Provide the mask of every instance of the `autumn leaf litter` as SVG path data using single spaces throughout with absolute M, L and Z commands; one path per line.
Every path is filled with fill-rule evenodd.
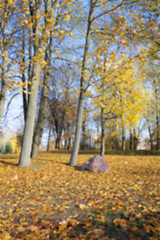
M 38 159 L 32 161 L 33 167 L 19 168 L 15 165 L 18 163 L 18 156 L 5 159 L 0 159 L 0 239 L 85 239 L 132 239 L 142 239 L 147 240 L 160 239 L 160 174 L 160 156 L 106 156 L 105 158 L 110 168 L 110 173 L 93 173 L 85 171 L 80 171 L 68 165 L 70 155 L 64 154 L 51 154 L 41 153 Z M 78 160 L 78 164 L 84 163 L 92 155 L 79 155 Z

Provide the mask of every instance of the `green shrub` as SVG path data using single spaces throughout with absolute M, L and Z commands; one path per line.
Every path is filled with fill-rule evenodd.
M 3 155 L 4 154 L 6 153 L 6 144 L 4 142 L 1 144 L 0 151 Z
M 13 147 L 11 141 L 10 141 L 6 143 L 6 149 L 5 153 L 8 154 L 12 154 L 13 152 Z

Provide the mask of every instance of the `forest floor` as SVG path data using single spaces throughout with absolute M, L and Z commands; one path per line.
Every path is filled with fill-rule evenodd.
M 106 155 L 105 158 L 110 168 L 110 173 L 93 173 L 85 171 L 80 171 L 68 165 L 70 154 L 40 153 L 38 158 L 32 161 L 32 167 L 20 168 L 17 167 L 18 159 L 18 155 L 0 155 L 0 239 L 4 240 L 17 239 L 29 240 L 66 239 L 70 239 L 133 240 L 156 240 L 160 239 L 160 194 L 160 163 L 160 156 L 128 156 Z M 78 165 L 80 165 L 89 159 L 93 155 L 84 155 L 82 154 L 78 156 Z

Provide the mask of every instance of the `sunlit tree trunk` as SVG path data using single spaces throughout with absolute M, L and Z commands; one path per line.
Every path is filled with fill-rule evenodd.
M 7 62 L 8 50 L 5 45 L 5 44 L 4 42 L 2 53 L 2 69 L 1 82 L 0 97 L 0 122 L 1 122 L 4 110 L 5 104 L 6 91 L 7 87 L 7 67 L 8 63 Z
M 30 95 L 31 89 L 32 75 L 32 35 L 31 37 L 32 33 L 32 31 L 29 27 L 29 43 L 28 58 L 29 61 L 28 66 L 28 104 L 29 102 Z
M 33 18 L 34 23 L 33 27 L 34 45 L 34 57 L 35 61 L 33 65 L 33 73 L 31 91 L 30 98 L 28 106 L 26 122 L 25 123 L 23 136 L 21 152 L 19 161 L 19 165 L 20 167 L 25 166 L 29 166 L 30 164 L 30 156 L 31 152 L 32 142 L 34 127 L 34 123 L 36 115 L 37 105 L 37 96 L 39 83 L 39 79 L 41 70 L 41 64 L 39 54 L 45 52 L 47 45 L 46 39 L 40 42 L 39 41 L 39 29 L 40 25 L 39 24 L 39 20 L 41 4 L 42 1 L 39 1 L 38 3 L 34 1 L 30 1 L 30 9 L 31 15 Z M 50 0 L 46 0 L 46 16 L 50 17 L 49 16 L 50 6 Z M 46 28 L 45 32 L 46 30 L 47 32 L 47 26 Z M 33 16 L 33 12 L 34 10 L 34 14 Z
M 85 46 L 84 50 L 82 67 L 80 83 L 80 91 L 78 108 L 76 124 L 76 128 L 75 137 L 74 141 L 73 148 L 70 161 L 70 166 L 75 166 L 77 162 L 77 157 L 79 149 L 81 132 L 82 123 L 84 106 L 85 96 L 85 88 L 84 83 L 85 85 L 85 79 L 87 78 L 86 74 L 87 66 L 87 56 L 89 53 L 89 49 L 91 37 L 91 23 L 93 12 L 93 1 L 91 0 L 90 3 L 90 9 L 88 17 L 88 20 L 87 25 L 88 23 L 86 37 L 85 42 Z
M 52 49 L 51 50 L 52 42 L 52 32 L 50 35 L 50 40 L 49 49 L 46 50 L 46 55 L 45 60 L 47 63 L 47 64 L 44 70 L 44 79 L 42 92 L 40 106 L 38 115 L 38 119 L 36 125 L 33 139 L 32 150 L 32 158 L 34 158 L 38 156 L 38 152 L 39 146 L 41 142 L 43 131 L 44 126 L 46 121 L 47 113 L 48 100 L 49 88 L 50 79 L 51 63 L 51 55 Z M 49 54 L 48 52 L 49 50 Z
M 25 74 L 24 65 L 25 67 L 25 26 L 23 26 L 22 31 L 23 31 L 22 42 L 22 51 L 23 55 L 22 60 L 21 70 L 22 74 L 23 90 L 22 97 L 23 95 L 23 107 L 24 117 L 24 121 L 26 121 L 27 111 L 27 104 L 28 106 L 27 99 L 27 94 L 25 85 L 24 85 L 26 81 Z
M 1 68 L 1 78 L 0 95 L 0 123 L 1 123 L 4 110 L 5 104 L 6 93 L 7 85 L 7 81 L 8 73 L 7 75 L 8 68 L 7 70 L 8 64 L 8 51 L 7 34 L 7 24 L 9 15 L 8 4 L 6 0 L 4 9 L 5 15 L 2 21 L 2 17 L 0 20 L 0 25 L 1 33 L 0 40 L 2 41 L 1 48 L 1 55 L 2 59 Z

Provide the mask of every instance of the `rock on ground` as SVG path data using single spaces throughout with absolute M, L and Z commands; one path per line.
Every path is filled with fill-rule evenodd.
M 91 158 L 80 167 L 80 170 L 87 170 L 93 172 L 105 172 L 105 173 L 109 172 L 109 167 L 107 163 L 106 162 L 103 157 L 99 156 L 95 156 Z

